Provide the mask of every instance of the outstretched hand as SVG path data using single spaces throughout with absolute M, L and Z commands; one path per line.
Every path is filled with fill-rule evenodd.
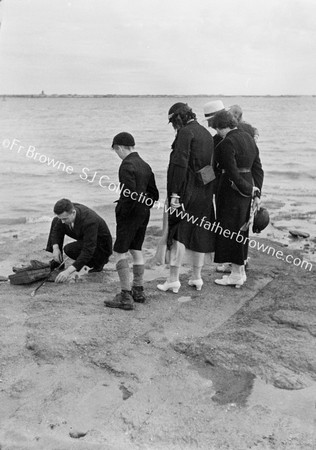
M 67 269 L 60 273 L 58 275 L 55 280 L 56 283 L 62 283 L 68 280 L 68 279 L 72 273 L 76 271 L 75 267 L 71 265 Z

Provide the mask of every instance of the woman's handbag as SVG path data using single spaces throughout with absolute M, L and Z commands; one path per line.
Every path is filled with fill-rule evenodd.
M 208 165 L 196 172 L 200 174 L 203 184 L 205 185 L 209 183 L 215 179 L 216 177 L 214 170 L 212 165 Z

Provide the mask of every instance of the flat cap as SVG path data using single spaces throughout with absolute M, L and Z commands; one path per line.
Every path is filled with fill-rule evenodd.
M 112 147 L 113 149 L 114 145 L 120 145 L 130 147 L 135 146 L 135 142 L 134 138 L 130 133 L 126 132 L 122 132 L 118 134 L 113 138 Z

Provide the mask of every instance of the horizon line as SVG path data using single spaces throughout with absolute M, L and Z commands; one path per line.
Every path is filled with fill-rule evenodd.
M 316 94 L 230 94 L 232 95 L 226 94 L 45 94 L 44 92 L 39 94 L 0 94 L 0 97 L 18 97 L 41 98 L 47 98 L 69 97 L 67 98 L 75 97 L 79 98 L 80 97 L 94 98 L 117 97 L 315 97 Z

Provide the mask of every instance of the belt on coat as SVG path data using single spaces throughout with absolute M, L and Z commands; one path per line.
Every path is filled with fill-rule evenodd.
M 238 172 L 241 173 L 250 173 L 251 171 L 251 169 L 247 168 L 238 168 Z M 224 174 L 228 172 L 224 169 L 222 169 L 222 174 Z

